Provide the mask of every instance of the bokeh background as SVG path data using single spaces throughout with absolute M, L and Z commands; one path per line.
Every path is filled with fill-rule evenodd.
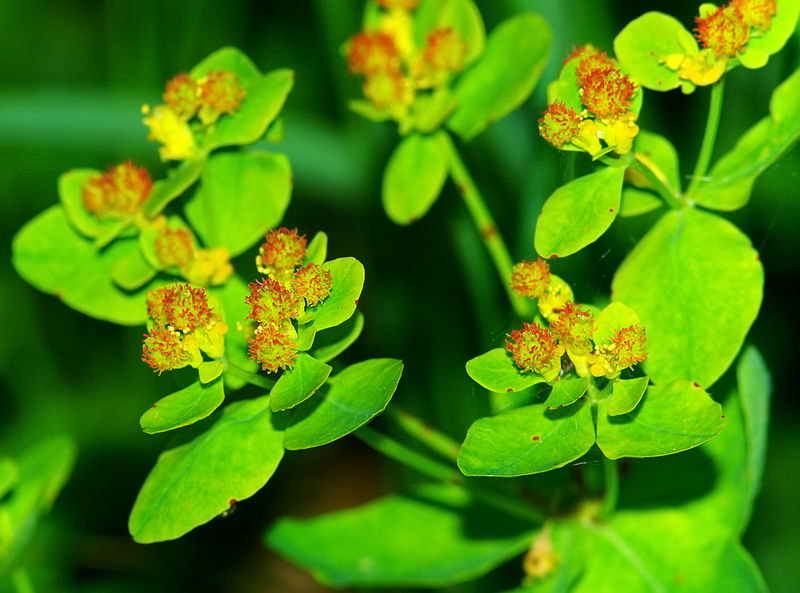
M 23 282 L 10 265 L 11 236 L 29 219 L 56 201 L 56 177 L 74 167 L 103 168 L 131 157 L 159 178 L 165 170 L 141 123 L 140 105 L 158 101 L 165 81 L 223 45 L 236 45 L 264 71 L 286 66 L 296 70 L 296 85 L 284 110 L 285 140 L 276 148 L 288 154 L 294 171 L 294 194 L 283 223 L 309 235 L 325 229 L 331 257 L 353 255 L 366 264 L 367 281 L 360 305 L 367 319 L 364 335 L 344 357 L 346 363 L 380 355 L 402 358 L 407 364 L 394 404 L 413 410 L 461 441 L 472 418 L 488 411 L 488 398 L 463 373 L 464 361 L 500 343 L 512 319 L 492 267 L 451 185 L 427 217 L 408 228 L 395 227 L 382 213 L 379 195 L 381 170 L 397 138 L 393 125 L 370 123 L 348 112 L 346 101 L 359 95 L 359 82 L 347 76 L 339 47 L 360 26 L 361 0 L 230 1 L 208 0 L 0 0 L 0 436 L 0 454 L 15 455 L 45 436 L 64 432 L 75 438 L 79 451 L 75 470 L 25 556 L 36 590 L 67 592 L 310 592 L 327 590 L 264 548 L 263 529 L 283 513 L 305 516 L 356 505 L 397 487 L 408 477 L 351 438 L 317 450 L 288 455 L 269 484 L 228 518 L 215 520 L 176 542 L 145 546 L 133 544 L 126 531 L 127 516 L 142 481 L 171 436 L 147 436 L 140 431 L 137 418 L 153 401 L 177 388 L 176 378 L 157 377 L 140 361 L 142 328 L 124 328 L 84 317 Z M 750 205 L 729 217 L 752 238 L 766 268 L 766 296 L 749 340 L 763 352 L 774 375 L 772 423 L 764 488 L 745 539 L 774 593 L 800 592 L 800 448 L 798 444 L 797 309 L 789 293 L 800 253 L 800 151 L 793 150 L 759 179 Z M 532 239 L 536 216 L 544 199 L 564 180 L 571 163 L 537 136 L 536 121 L 545 106 L 543 83 L 529 101 L 462 149 L 516 259 L 534 258 Z M 554 28 L 554 47 L 542 82 L 553 79 L 571 46 L 588 42 L 610 50 L 612 39 L 627 21 L 650 9 L 672 13 L 691 29 L 696 4 L 675 0 L 632 3 L 621 0 L 476 0 L 488 29 L 515 12 L 529 9 L 543 14 Z M 800 36 L 760 71 L 735 70 L 729 77 L 717 154 L 724 152 L 745 129 L 766 114 L 770 90 L 799 66 Z M 651 219 L 622 220 L 596 245 L 554 264 L 554 272 L 572 281 L 578 300 L 589 302 L 608 293 L 612 273 Z M 702 90 L 691 96 L 646 94 L 640 125 L 670 137 L 682 156 L 682 173 L 691 172 L 704 122 L 709 92 Z M 506 571 L 451 591 L 494 591 L 512 586 L 520 571 L 516 560 Z M 255 273 L 249 253 L 235 262 L 244 275 Z

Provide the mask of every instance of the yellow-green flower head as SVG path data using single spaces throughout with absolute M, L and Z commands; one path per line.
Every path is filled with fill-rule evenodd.
M 595 319 L 591 312 L 583 309 L 569 300 L 550 323 L 548 327 L 550 332 L 568 351 L 581 352 L 589 352 L 592 348 L 592 337 L 595 326 Z
M 176 284 L 162 287 L 147 294 L 148 316 L 157 324 L 188 334 L 199 328 L 206 328 L 211 326 L 220 318 L 209 305 L 205 288 L 196 288 L 186 284 Z
M 159 231 L 155 239 L 154 244 L 156 254 L 161 265 L 165 269 L 173 266 L 180 268 L 187 266 L 193 260 L 195 251 L 191 233 L 185 229 L 179 228 L 174 230 L 165 224 Z
M 581 135 L 583 118 L 570 107 L 569 109 L 564 102 L 557 99 L 554 103 L 550 104 L 538 121 L 538 129 L 541 136 L 548 142 L 559 149 Z
M 377 3 L 383 8 L 389 10 L 397 8 L 407 11 L 411 11 L 415 9 L 419 3 L 419 0 L 377 0 Z
M 615 65 L 608 67 L 596 68 L 590 71 L 583 80 L 579 80 L 579 90 L 582 102 L 588 111 L 596 117 L 602 119 L 617 119 L 629 112 L 632 106 L 633 97 L 637 87 L 628 76 L 623 74 Z
M 771 26 L 772 18 L 777 12 L 776 0 L 733 0 L 732 4 L 738 9 L 744 21 L 750 27 L 765 33 Z
M 130 161 L 125 162 L 111 167 L 106 172 L 92 176 L 85 183 L 82 190 L 82 198 L 85 208 L 97 218 L 103 220 L 107 219 L 122 220 L 130 219 L 139 209 L 150 193 L 152 186 L 152 181 L 150 175 L 144 167 L 138 168 Z
M 532 372 L 542 375 L 548 381 L 554 380 L 558 375 L 561 369 L 560 358 L 565 351 L 547 329 L 537 323 L 529 324 L 524 321 L 522 330 L 513 330 L 506 342 L 506 350 L 510 352 L 515 363 L 522 372 Z
M 511 276 L 511 288 L 517 295 L 533 298 L 540 298 L 546 291 L 550 281 L 550 277 L 549 264 L 539 256 L 536 262 L 527 261 L 519 262 L 513 266 Z
M 149 333 L 145 334 L 142 352 L 142 360 L 160 375 L 164 371 L 177 369 L 188 365 L 192 356 L 183 348 L 181 335 L 175 331 L 161 325 L 156 325 Z
M 313 263 L 309 263 L 308 265 L 299 269 L 292 275 L 291 288 L 297 299 L 304 299 L 307 306 L 312 307 L 318 304 L 324 300 L 329 296 L 332 284 L 330 271 L 324 270 L 319 266 Z
M 399 71 L 401 64 L 400 55 L 392 36 L 382 31 L 361 31 L 350 40 L 347 52 L 348 67 L 351 74 L 370 76 L 380 72 Z
M 248 338 L 249 346 L 248 350 L 250 359 L 259 362 L 263 371 L 274 373 L 280 370 L 293 367 L 295 357 L 295 340 L 290 336 L 284 333 L 276 325 L 259 325 L 254 333 L 254 337 Z
M 145 116 L 143 122 L 150 130 L 148 140 L 158 142 L 163 145 L 159 149 L 159 154 L 162 161 L 171 160 L 180 160 L 192 157 L 197 150 L 193 134 L 186 120 L 167 105 L 159 105 L 152 109 L 146 104 L 142 110 Z
M 266 233 L 265 242 L 259 247 L 259 255 L 255 258 L 258 271 L 271 277 L 286 272 L 290 274 L 301 264 L 305 256 L 307 243 L 305 235 L 298 236 L 296 229 L 289 230 L 284 227 Z
M 695 34 L 698 40 L 704 48 L 711 48 L 718 57 L 734 57 L 743 50 L 750 36 L 750 29 L 741 12 L 735 3 L 718 7 L 716 11 L 703 18 L 699 17 L 695 18 L 696 25 Z
M 219 71 L 211 71 L 197 81 L 197 93 L 201 101 L 200 109 L 198 114 L 201 121 L 205 124 L 213 122 L 223 113 L 231 115 L 239 109 L 246 95 L 245 91 L 240 85 L 238 75 L 229 69 Z
M 452 27 L 440 27 L 433 30 L 426 35 L 426 44 L 419 52 L 410 67 L 412 76 L 416 85 L 421 88 L 430 88 L 439 86 L 447 82 L 451 75 L 462 70 L 467 52 L 467 45 L 457 30 Z
M 595 376 L 604 376 L 610 379 L 618 376 L 623 369 L 630 368 L 647 359 L 646 344 L 646 332 L 643 324 L 638 323 L 617 330 L 610 342 L 595 345 L 595 351 L 589 358 L 591 374 Z
M 163 98 L 166 104 L 179 116 L 183 119 L 187 120 L 193 117 L 201 105 L 201 99 L 198 93 L 197 82 L 186 73 L 180 73 L 167 82 Z
M 291 291 L 275 280 L 269 278 L 258 280 L 249 284 L 251 294 L 244 300 L 252 308 L 246 319 L 254 319 L 261 326 L 273 325 L 280 326 L 284 321 L 298 316 L 298 297 Z

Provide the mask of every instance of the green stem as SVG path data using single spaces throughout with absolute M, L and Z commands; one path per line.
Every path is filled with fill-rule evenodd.
M 468 480 L 458 472 L 443 464 L 413 450 L 401 443 L 367 426 L 363 426 L 352 434 L 377 451 L 426 475 L 435 479 L 463 487 L 476 499 L 494 508 L 508 513 L 521 519 L 535 523 L 542 523 L 545 517 L 539 510 L 530 506 L 516 498 L 487 488 Z
M 631 169 L 643 175 L 651 184 L 670 208 L 679 209 L 685 206 L 685 201 L 681 195 L 670 185 L 663 172 L 657 167 L 646 157 L 635 152 L 629 166 Z
M 460 446 L 457 442 L 410 413 L 404 410 L 392 408 L 387 414 L 403 431 L 416 440 L 449 460 L 456 460 Z
M 616 509 L 619 495 L 619 477 L 617 463 L 616 461 L 604 457 L 605 491 L 602 506 L 600 513 L 600 518 L 604 520 L 609 519 Z
M 530 318 L 533 313 L 530 302 L 525 299 L 514 294 L 510 286 L 511 273 L 513 262 L 505 243 L 483 199 L 459 154 L 449 134 L 442 134 L 449 152 L 450 162 L 450 173 L 459 191 L 485 246 L 488 251 L 513 308 L 518 316 L 525 319 Z
M 710 163 L 715 143 L 721 117 L 724 88 L 724 77 L 712 86 L 708 117 L 699 155 L 688 188 L 687 193 L 692 194 L 705 177 Z
M 23 569 L 15 569 L 11 576 L 16 593 L 34 593 L 35 591 L 27 571 Z
M 237 366 L 229 361 L 226 361 L 225 370 L 252 385 L 270 391 L 276 383 L 259 375 Z

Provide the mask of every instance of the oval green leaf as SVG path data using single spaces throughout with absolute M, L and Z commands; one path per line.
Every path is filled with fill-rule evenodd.
M 740 396 L 747 443 L 747 477 L 750 500 L 754 500 L 760 489 L 766 458 L 770 403 L 772 388 L 771 377 L 764 361 L 759 352 L 754 347 L 750 346 L 743 351 L 737 366 L 737 382 Z
M 250 497 L 263 487 L 274 472 L 283 456 L 282 433 L 274 424 L 274 417 L 270 409 L 268 395 L 230 404 L 212 427 L 188 443 L 162 453 L 138 494 L 129 518 L 128 529 L 136 542 L 147 543 L 176 539 L 194 528 L 211 520 L 237 502 Z
M 620 329 L 639 323 L 639 318 L 635 311 L 626 305 L 620 302 L 613 302 L 606 306 L 596 317 L 596 321 L 595 328 L 593 332 L 592 339 L 596 345 L 601 345 L 612 341 L 616 332 Z
M 680 379 L 694 380 L 706 388 L 714 383 L 733 362 L 760 307 L 763 291 L 763 270 L 757 253 L 746 236 L 731 223 L 715 215 L 693 209 L 686 209 L 666 213 L 625 259 L 617 271 L 612 283 L 613 300 L 624 302 L 637 312 L 647 331 L 648 360 L 643 364 L 654 382 L 661 384 Z
M 324 445 L 352 432 L 384 410 L 397 387 L 403 370 L 403 362 L 395 359 L 370 359 L 347 367 L 328 379 L 327 383 L 311 398 L 287 412 L 289 417 L 284 446 L 291 450 L 303 449 Z
M 198 190 L 186 205 L 185 212 L 188 219 L 206 246 L 226 247 L 232 256 L 239 255 L 264 236 L 265 232 L 279 223 L 290 201 L 291 187 L 291 171 L 289 162 L 285 155 L 260 151 L 217 154 L 208 159 Z
M 143 255 L 141 249 L 137 249 L 131 251 L 125 256 L 117 260 L 112 266 L 110 275 L 113 281 L 121 288 L 128 291 L 134 291 L 153 279 L 157 272 L 148 262 Z
M 444 131 L 431 135 L 410 134 L 400 142 L 391 156 L 384 172 L 382 187 L 382 197 L 384 209 L 388 217 L 397 224 L 407 225 L 424 216 L 439 196 L 447 176 L 449 161 L 447 143 L 443 137 Z
M 323 344 L 318 343 L 312 354 L 313 357 L 322 362 L 328 362 L 346 350 L 349 346 L 353 344 L 360 335 L 364 326 L 364 316 L 358 311 L 353 317 L 333 330 L 324 334 Z
M 138 242 L 134 239 L 115 242 L 99 253 L 90 241 L 79 235 L 68 222 L 60 205 L 51 207 L 31 220 L 17 233 L 12 243 L 12 261 L 16 270 L 26 281 L 45 293 L 58 295 L 61 301 L 76 310 L 92 317 L 124 325 L 142 325 L 146 319 L 145 293 L 153 286 L 153 282 L 135 292 L 121 291 L 111 279 L 111 272 L 116 262 L 128 256 L 139 249 Z
M 154 434 L 175 429 L 192 424 L 208 416 L 221 405 L 224 399 L 224 392 L 222 379 L 207 384 L 197 381 L 182 389 L 159 400 L 140 417 L 140 425 L 145 433 Z
M 574 377 L 567 379 L 560 378 L 553 384 L 553 388 L 545 403 L 548 409 L 555 409 L 564 407 L 573 403 L 583 396 L 587 390 L 589 385 L 589 377 Z
M 725 424 L 721 406 L 712 400 L 701 387 L 688 381 L 678 380 L 665 385 L 650 385 L 643 399 L 633 412 L 616 416 L 608 415 L 606 400 L 599 402 L 597 425 L 597 445 L 610 460 L 622 457 L 650 457 L 673 454 L 698 446 L 716 436 Z
M 306 310 L 305 314 L 297 321 L 303 325 L 313 321 L 314 328 L 316 332 L 339 325 L 349 319 L 355 312 L 363 286 L 365 277 L 364 267 L 357 259 L 350 257 L 344 257 L 326 262 L 322 265 L 322 269 L 331 272 L 331 291 L 328 297 L 320 304 Z
M 270 406 L 273 411 L 280 411 L 291 408 L 311 397 L 327 380 L 332 370 L 330 366 L 314 358 L 303 352 L 298 352 L 293 367 L 284 371 L 270 392 Z
M 430 0 L 421 3 L 415 14 L 414 23 L 415 40 L 418 46 L 422 46 L 427 42 L 427 37 L 434 29 L 451 27 L 457 31 L 467 47 L 464 59 L 465 64 L 471 63 L 483 52 L 485 44 L 485 27 L 479 11 L 472 0 Z
M 651 192 L 630 187 L 626 187 L 622 190 L 619 216 L 624 218 L 638 216 L 654 210 L 662 206 L 663 202 L 658 196 Z
M 517 367 L 512 358 L 504 348 L 496 348 L 472 359 L 466 363 L 466 371 L 472 379 L 487 390 L 497 393 L 501 393 L 521 391 L 534 385 L 545 381 L 544 377 L 535 373 L 524 373 Z
M 525 406 L 493 417 L 482 418 L 472 423 L 458 456 L 458 466 L 466 476 L 479 476 L 510 477 L 545 472 L 565 465 L 579 458 L 587 452 L 595 442 L 595 432 L 590 405 L 580 402 L 573 405 L 555 410 L 548 410 L 542 405 Z
M 266 533 L 266 543 L 284 556 L 313 573 L 320 581 L 335 587 L 441 587 L 476 578 L 526 549 L 534 535 L 531 528 L 510 515 L 500 512 L 473 499 L 462 489 L 451 485 L 428 485 L 416 489 L 408 496 L 389 496 L 356 508 L 308 519 L 283 518 Z
M 58 194 L 65 213 L 70 223 L 83 235 L 93 238 L 101 234 L 108 225 L 114 223 L 111 221 L 101 221 L 85 209 L 83 201 L 83 187 L 90 178 L 102 172 L 91 169 L 75 169 L 60 174 L 58 181 Z
M 598 239 L 610 226 L 618 214 L 623 180 L 625 169 L 616 167 L 604 167 L 592 173 L 576 179 L 560 187 L 547 199 L 537 220 L 534 241 L 534 246 L 538 254 L 547 259 L 571 255 Z
M 645 376 L 627 380 L 620 379 L 615 381 L 613 385 L 613 390 L 608 402 L 607 413 L 611 416 L 626 414 L 633 411 L 641 400 L 647 388 L 649 382 L 649 378 Z
M 448 121 L 448 127 L 465 140 L 471 139 L 491 124 L 515 109 L 528 98 L 539 79 L 549 56 L 552 34 L 544 18 L 532 13 L 522 13 L 505 20 L 495 27 L 489 36 L 484 53 L 476 63 L 466 71 L 458 81 L 454 90 L 460 104 Z
M 327 254 L 328 237 L 325 232 L 320 231 L 316 233 L 312 239 L 308 243 L 305 256 L 303 262 L 304 266 L 310 263 L 314 263 L 321 266 L 325 261 Z

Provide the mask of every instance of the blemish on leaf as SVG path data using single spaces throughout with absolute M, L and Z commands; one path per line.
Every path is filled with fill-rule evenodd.
M 159 407 L 158 406 L 158 405 L 159 404 L 155 403 L 150 407 L 155 408 Z
M 468 189 L 468 187 L 466 183 L 462 182 L 457 184 L 457 188 L 460 193 L 463 194 L 467 193 Z
M 652 50 L 651 49 L 648 53 L 649 56 L 654 57 L 655 57 L 655 52 Z
M 721 419 L 726 419 L 726 417 L 723 413 L 721 416 Z
M 513 388 L 507 388 L 506 392 L 513 392 Z
M 359 299 L 355 299 L 354 302 L 355 305 L 357 306 L 359 303 Z
M 559 257 L 558 254 L 551 254 L 548 259 L 557 259 Z
M 488 240 L 492 239 L 496 237 L 498 233 L 497 228 L 493 225 L 488 225 L 481 230 L 481 233 L 484 238 Z
M 532 437 L 532 441 L 539 441 L 541 436 L 535 435 L 533 436 Z
M 609 208 L 609 212 L 613 213 L 614 211 L 614 209 L 613 208 Z
M 229 501 L 229 506 L 232 506 L 236 504 L 237 503 L 237 499 L 233 498 L 232 497 Z
M 697 382 L 693 382 L 693 386 L 697 388 L 700 388 L 700 386 Z

